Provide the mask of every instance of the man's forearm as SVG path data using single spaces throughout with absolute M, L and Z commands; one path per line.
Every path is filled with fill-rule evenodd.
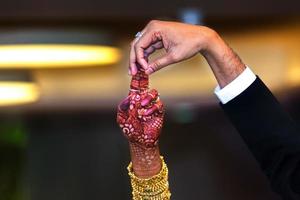
M 216 32 L 215 34 L 211 34 L 209 38 L 208 39 L 208 43 L 207 48 L 200 52 L 202 53 L 202 54 L 206 59 L 211 68 L 218 83 L 221 89 L 227 85 L 231 82 L 237 77 L 244 71 L 246 67 L 239 57 L 224 41 Z

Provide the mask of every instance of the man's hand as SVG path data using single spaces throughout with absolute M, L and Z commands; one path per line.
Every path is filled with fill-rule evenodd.
M 216 78 L 220 86 L 223 87 L 236 78 L 245 68 L 245 66 L 240 59 L 215 31 L 207 27 L 173 22 L 160 21 L 154 20 L 149 23 L 141 32 L 142 36 L 134 40 L 131 44 L 129 69 L 131 74 L 134 75 L 137 73 L 137 64 L 140 64 L 145 70 L 148 75 L 158 70 L 171 64 L 179 62 L 190 58 L 200 52 L 204 56 L 211 67 Z M 165 49 L 166 54 L 159 58 L 148 62 L 148 58 L 154 51 L 160 49 Z
M 190 25 L 181 23 L 173 22 L 158 21 L 154 20 L 149 23 L 141 32 L 142 36 L 139 38 L 137 38 L 132 42 L 130 56 L 130 69 L 133 76 L 137 71 L 136 63 L 139 63 L 146 71 L 146 73 L 150 74 L 166 66 L 180 61 L 185 60 L 193 56 L 203 49 L 207 49 L 207 38 L 214 36 L 214 32 L 210 29 L 206 27 Z M 147 62 L 148 56 L 156 50 L 160 49 L 163 48 L 167 51 L 165 55 L 149 63 Z

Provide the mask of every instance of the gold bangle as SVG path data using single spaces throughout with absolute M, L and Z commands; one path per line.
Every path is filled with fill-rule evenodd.
M 162 168 L 158 174 L 152 177 L 144 179 L 136 177 L 134 173 L 132 167 L 132 163 L 130 163 L 128 167 L 127 166 L 129 177 L 130 175 L 132 190 L 133 200 L 169 200 L 171 195 L 170 190 L 169 192 L 168 173 L 168 169 L 166 164 L 164 161 L 163 157 L 161 155 L 162 164 Z

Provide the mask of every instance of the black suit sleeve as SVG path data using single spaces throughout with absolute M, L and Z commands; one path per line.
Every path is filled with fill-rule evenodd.
M 281 195 L 283 199 L 300 199 L 300 135 L 294 123 L 286 112 L 282 108 L 276 99 L 262 81 L 258 78 L 244 91 L 238 96 L 226 104 L 220 104 L 223 109 L 239 132 L 253 154 L 259 163 L 262 169 L 269 179 L 273 190 Z

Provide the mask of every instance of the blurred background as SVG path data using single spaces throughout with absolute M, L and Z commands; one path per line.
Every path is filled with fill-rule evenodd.
M 115 121 L 117 103 L 127 95 L 130 78 L 127 74 L 128 64 L 129 44 L 136 34 L 152 19 L 173 20 L 209 26 L 219 32 L 227 42 L 241 57 L 246 64 L 261 77 L 296 121 L 300 124 L 300 36 L 300 1 L 253 0 L 235 1 L 204 0 L 200 1 L 188 0 L 143 1 L 57 0 L 48 1 L 44 0 L 2 0 L 0 6 L 0 200 L 37 200 L 130 199 L 130 184 L 126 169 L 130 160 L 127 142 L 122 136 Z M 162 152 L 169 166 L 172 196 L 173 200 L 194 199 L 218 200 L 227 199 L 271 199 L 275 198 L 256 162 L 237 132 L 223 113 L 213 92 L 216 82 L 206 63 L 200 55 L 189 60 L 163 70 L 151 76 L 151 87 L 158 89 L 166 106 L 166 118 L 160 143 Z

